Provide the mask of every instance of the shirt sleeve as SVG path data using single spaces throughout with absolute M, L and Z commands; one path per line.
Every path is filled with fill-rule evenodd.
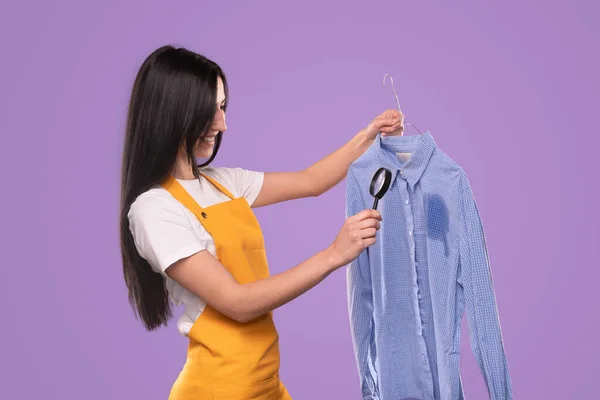
M 460 239 L 460 267 L 458 277 L 458 283 L 462 288 L 464 292 L 471 347 L 475 358 L 483 375 L 489 391 L 491 400 L 508 400 L 513 398 L 511 381 L 502 336 L 495 296 L 487 247 L 481 218 L 470 186 L 467 178 L 463 176 L 461 182 L 461 198 L 462 220 Z
M 375 363 L 373 347 L 374 343 L 373 332 L 374 327 L 373 314 L 373 302 L 368 248 L 360 253 L 358 257 L 349 264 L 347 270 L 347 291 L 348 305 L 351 333 L 363 400 L 378 400 L 376 385 L 376 373 L 374 367 Z M 346 217 L 352 216 L 363 210 L 358 182 L 353 175 L 352 166 L 347 175 L 346 198 Z
M 207 231 L 193 227 L 189 217 L 183 208 L 176 201 L 156 195 L 141 195 L 132 205 L 128 214 L 130 231 L 133 237 L 138 252 L 142 258 L 146 259 L 155 271 L 163 274 L 169 266 L 179 260 L 190 256 L 207 248 L 212 239 Z
M 251 206 L 256 199 L 262 187 L 264 179 L 264 173 L 260 171 L 256 171 L 240 168 L 221 167 L 223 168 L 219 168 L 220 172 L 226 175 L 236 195 L 246 198 L 246 199 Z

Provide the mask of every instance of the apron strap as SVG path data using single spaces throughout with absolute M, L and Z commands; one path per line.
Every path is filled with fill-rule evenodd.
M 180 202 L 194 214 L 199 219 L 208 217 L 202 208 L 185 189 L 171 174 L 161 183 L 161 186 L 167 190 L 174 198 Z
M 167 178 L 160 185 L 167 190 L 174 198 L 180 202 L 194 214 L 198 218 L 207 218 L 207 214 L 202 208 L 185 189 L 170 173 Z M 233 200 L 234 196 L 222 185 L 214 179 L 202 173 L 200 174 L 227 196 Z
M 227 196 L 232 200 L 234 199 L 234 196 L 222 185 L 213 178 L 201 172 L 200 173 L 200 174 Z

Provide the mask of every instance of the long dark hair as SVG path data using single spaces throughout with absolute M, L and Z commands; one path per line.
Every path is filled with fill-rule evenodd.
M 128 298 L 136 316 L 141 319 L 146 329 L 150 331 L 166 324 L 172 313 L 163 276 L 153 271 L 147 261 L 138 254 L 129 227 L 128 214 L 131 205 L 140 194 L 160 183 L 173 169 L 179 148 L 184 145 L 195 176 L 199 176 L 199 168 L 212 162 L 222 141 L 222 132 L 218 132 L 211 157 L 201 165 L 197 164 L 194 151 L 199 139 L 206 134 L 211 125 L 216 112 L 218 76 L 222 79 L 228 105 L 228 87 L 224 73 L 216 63 L 197 53 L 168 45 L 156 49 L 143 62 L 134 81 L 127 116 L 121 180 L 120 229 L 120 239 L 124 278 L 128 289 Z

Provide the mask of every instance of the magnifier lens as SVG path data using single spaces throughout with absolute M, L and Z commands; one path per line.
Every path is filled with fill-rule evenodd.
M 380 171 L 377 177 L 375 187 L 375 193 L 378 195 L 381 190 L 383 186 L 385 180 L 385 176 L 384 171 Z
M 378 200 L 383 197 L 390 185 L 391 179 L 391 171 L 384 168 L 380 168 L 376 173 L 373 178 L 370 187 L 370 193 L 375 199 L 373 206 L 373 209 L 376 209 L 378 204 Z

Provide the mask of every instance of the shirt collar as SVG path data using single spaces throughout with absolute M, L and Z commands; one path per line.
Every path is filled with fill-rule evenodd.
M 428 130 L 422 134 L 407 136 L 385 136 L 377 135 L 374 144 L 374 150 L 378 157 L 380 162 L 392 172 L 392 183 L 395 182 L 396 174 L 400 173 L 403 179 L 406 179 L 412 189 L 420 179 L 426 168 L 430 158 L 436 147 L 436 143 Z M 395 152 L 407 152 L 411 153 L 409 158 L 405 163 L 398 159 Z

